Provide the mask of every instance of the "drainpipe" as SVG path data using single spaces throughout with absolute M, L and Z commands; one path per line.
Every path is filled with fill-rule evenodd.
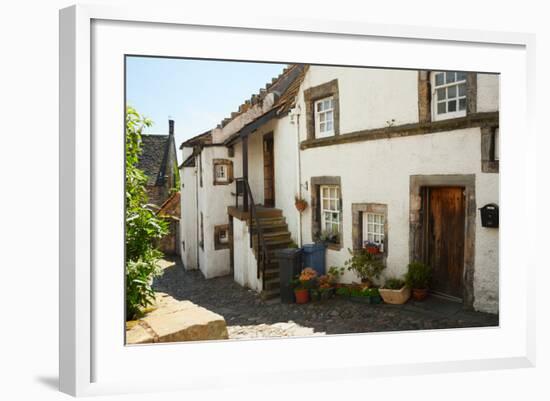
M 301 170 L 301 162 L 300 139 L 300 126 L 299 121 L 301 108 L 298 104 L 293 112 L 293 115 L 291 121 L 295 121 L 296 127 L 296 136 L 297 144 L 296 142 L 297 156 L 297 192 L 299 197 L 302 198 Z M 302 245 L 302 213 L 298 211 L 298 246 L 301 247 Z
M 195 184 L 196 206 L 196 248 L 197 270 L 200 270 L 200 256 L 199 252 L 200 244 L 199 245 L 200 237 L 200 225 L 199 218 L 200 220 L 199 211 L 199 173 L 198 169 L 200 164 L 195 160 Z M 202 156 L 200 152 L 198 155 L 199 159 Z

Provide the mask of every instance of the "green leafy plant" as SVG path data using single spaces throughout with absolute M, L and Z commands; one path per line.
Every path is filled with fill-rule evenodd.
M 154 299 L 154 292 L 151 286 L 154 277 L 159 274 L 157 263 L 163 254 L 155 247 L 156 241 L 168 233 L 168 223 L 156 216 L 155 212 L 148 204 L 148 199 L 145 187 L 148 178 L 137 166 L 141 152 L 141 134 L 144 128 L 153 125 L 150 120 L 142 117 L 136 110 L 128 106 L 126 112 L 126 197 L 125 201 L 126 243 L 126 319 L 132 319 L 137 317 L 141 309 L 151 305 Z
M 347 287 L 341 287 L 336 289 L 336 294 L 342 296 L 350 296 L 350 289 Z
M 329 276 L 332 283 L 337 283 L 339 280 L 343 275 L 345 271 L 345 267 L 331 266 L 328 270 L 327 275 Z
M 391 278 L 386 279 L 385 283 L 383 287 L 385 289 L 398 290 L 402 288 L 405 284 L 404 280 L 399 278 L 393 277 L 389 277 Z
M 431 278 L 431 270 L 429 266 L 421 262 L 416 261 L 408 264 L 408 270 L 405 276 L 405 283 L 408 288 L 421 289 L 427 289 Z
M 315 241 L 319 242 L 338 243 L 339 243 L 340 239 L 339 233 L 330 231 L 323 230 L 315 236 Z
M 355 251 L 348 249 L 352 257 L 344 263 L 348 270 L 354 272 L 360 277 L 362 281 L 368 281 L 372 282 L 379 277 L 381 273 L 385 268 L 385 266 L 381 259 L 371 254 L 364 249 L 360 249 Z

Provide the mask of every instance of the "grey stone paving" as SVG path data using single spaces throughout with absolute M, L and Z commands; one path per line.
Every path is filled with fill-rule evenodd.
M 229 338 L 248 338 L 321 334 L 336 334 L 431 329 L 499 326 L 498 315 L 463 310 L 460 304 L 432 297 L 422 302 L 409 301 L 406 305 L 392 305 L 386 304 L 372 305 L 356 303 L 344 298 L 338 298 L 300 305 L 261 300 L 257 293 L 242 287 L 235 282 L 231 275 L 205 280 L 199 271 L 185 271 L 181 265 L 176 263 L 166 263 L 163 276 L 156 279 L 154 285 L 155 289 L 166 293 L 179 300 L 188 300 L 223 316 L 228 324 Z

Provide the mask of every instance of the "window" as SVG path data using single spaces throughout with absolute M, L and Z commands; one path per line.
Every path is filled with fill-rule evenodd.
M 328 234 L 339 235 L 340 233 L 340 191 L 339 186 L 331 185 L 323 185 L 320 187 L 321 203 L 321 230 Z
M 332 96 L 327 98 L 326 98 L 315 101 L 314 107 L 315 117 L 315 129 L 316 137 L 320 138 L 334 135 L 334 101 Z
M 214 246 L 215 250 L 225 249 L 229 248 L 229 225 L 222 225 L 214 226 Z
M 374 213 L 367 213 L 363 213 L 363 247 L 367 243 L 375 243 L 379 248 L 380 252 L 384 252 L 385 223 L 385 218 L 384 214 Z
M 215 168 L 215 178 L 216 182 L 225 182 L 228 180 L 227 167 L 226 165 L 216 165 Z
M 466 91 L 467 87 L 467 73 L 461 72 L 447 71 L 449 72 L 435 72 L 433 75 L 433 110 L 434 120 L 459 117 L 466 115 L 467 101 Z
M 213 159 L 213 185 L 225 185 L 230 184 L 233 180 L 233 161 L 226 159 Z
M 339 116 L 340 116 L 339 97 L 338 80 L 335 79 L 316 86 L 310 87 L 304 90 L 305 113 L 306 123 L 305 125 L 307 140 L 316 140 L 314 139 L 340 135 L 340 131 Z

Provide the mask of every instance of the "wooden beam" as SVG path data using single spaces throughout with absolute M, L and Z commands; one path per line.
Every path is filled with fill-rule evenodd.
M 248 182 L 248 135 L 241 135 L 242 141 L 242 152 L 243 174 L 243 178 L 245 181 L 243 187 L 243 211 L 248 212 L 249 203 L 248 198 L 247 187 L 246 183 Z

